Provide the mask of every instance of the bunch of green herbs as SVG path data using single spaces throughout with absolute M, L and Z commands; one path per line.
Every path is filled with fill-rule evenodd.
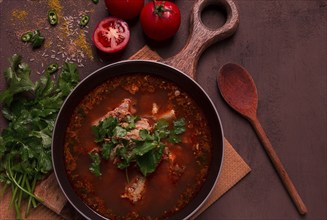
M 101 175 L 100 165 L 101 163 L 101 158 L 106 160 L 110 159 L 114 161 L 115 159 L 119 162 L 115 163 L 119 169 L 126 169 L 131 165 L 136 163 L 139 169 L 144 176 L 154 172 L 161 160 L 165 146 L 163 141 L 166 140 L 172 143 L 179 143 L 181 140 L 179 136 L 185 132 L 185 120 L 182 118 L 175 120 L 171 126 L 166 119 L 161 119 L 156 122 L 153 130 L 149 130 L 143 129 L 139 130 L 140 139 L 132 139 L 126 138 L 127 132 L 135 129 L 135 125 L 138 120 L 141 120 L 139 116 L 128 115 L 120 120 L 116 117 L 110 116 L 101 121 L 98 125 L 91 127 L 95 136 L 95 142 L 101 144 L 101 155 L 96 151 L 91 151 L 89 154 L 92 162 L 90 167 L 90 171 L 97 176 Z
M 61 74 L 59 76 L 57 81 L 53 80 L 50 73 L 46 70 L 39 80 L 34 83 L 30 78 L 31 71 L 29 65 L 22 62 L 22 57 L 15 54 L 10 59 L 10 67 L 3 73 L 7 84 L 7 88 L 0 92 L 0 102 L 2 105 L 2 112 L 3 116 L 8 122 L 8 126 L 2 130 L 0 137 L 0 182 L 4 183 L 3 194 L 6 188 L 10 187 L 12 191 L 12 198 L 10 203 L 16 210 L 17 218 L 22 218 L 21 214 L 21 203 L 23 199 L 27 199 L 28 203 L 25 215 L 27 215 L 31 207 L 36 207 L 38 203 L 38 198 L 33 194 L 36 183 L 52 170 L 51 153 L 51 138 L 57 114 L 66 97 L 79 81 L 79 76 L 76 65 L 72 63 L 64 63 Z

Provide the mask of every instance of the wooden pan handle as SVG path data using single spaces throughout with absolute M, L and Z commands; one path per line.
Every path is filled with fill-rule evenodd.
M 163 61 L 162 62 L 173 66 L 187 74 L 193 78 L 195 78 L 195 75 L 197 63 L 200 56 L 205 49 L 211 45 L 216 42 L 224 39 L 232 35 L 236 30 L 238 26 L 239 22 L 239 14 L 238 9 L 233 0 L 197 0 L 194 5 L 191 13 L 190 22 L 190 34 L 186 44 L 180 51 L 178 54 Z M 210 5 L 217 5 L 222 6 L 225 8 L 227 15 L 227 19 L 225 24 L 221 27 L 217 29 L 213 29 L 206 27 L 203 23 L 201 19 L 201 14 L 204 9 Z

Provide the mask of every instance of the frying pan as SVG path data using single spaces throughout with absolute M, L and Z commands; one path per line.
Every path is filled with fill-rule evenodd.
M 181 210 L 168 219 L 188 219 L 201 207 L 209 196 L 215 185 L 219 175 L 223 159 L 224 139 L 221 121 L 213 103 L 210 98 L 197 82 L 194 80 L 197 62 L 202 52 L 210 45 L 231 35 L 236 31 L 239 21 L 238 9 L 233 0 L 197 0 L 194 5 L 191 14 L 191 25 L 189 38 L 185 46 L 179 53 L 172 57 L 165 60 L 158 61 L 136 60 L 122 61 L 108 65 L 97 70 L 81 81 L 66 99 L 58 115 L 53 133 L 52 154 L 53 167 L 58 182 L 64 194 L 73 207 L 85 218 L 94 220 L 99 219 L 107 219 L 94 211 L 83 202 L 75 193 L 69 181 L 65 171 L 64 154 L 64 147 L 65 131 L 75 108 L 78 105 L 82 98 L 99 85 L 113 77 L 134 73 L 146 73 L 155 75 L 176 83 L 179 87 L 192 97 L 202 109 L 208 120 L 210 129 L 212 133 L 212 141 L 213 143 L 211 163 L 209 169 L 207 178 L 203 186 L 194 198 Z M 201 21 L 201 13 L 208 5 L 218 5 L 224 7 L 227 15 L 226 23 L 221 27 L 215 30 L 207 28 Z

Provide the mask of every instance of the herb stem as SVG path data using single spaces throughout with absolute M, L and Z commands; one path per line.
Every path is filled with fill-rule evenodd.
M 34 192 L 37 180 L 37 179 L 35 176 L 32 184 L 32 192 Z M 37 203 L 36 199 L 34 198 L 32 198 L 32 203 L 34 208 L 36 208 L 38 204 Z
M 10 205 L 11 207 L 14 203 L 17 195 L 17 192 L 18 188 L 14 186 L 13 185 L 12 196 L 12 197 Z M 18 182 L 20 182 L 22 177 L 21 175 L 18 180 Z M 17 175 L 15 173 L 15 177 L 12 178 L 16 178 Z
M 12 180 L 13 183 L 20 189 L 30 196 L 38 200 L 41 200 L 38 198 L 33 194 L 22 187 L 21 187 L 17 181 L 16 181 L 12 175 L 12 172 L 10 167 L 8 167 L 8 169 L 7 174 L 10 180 Z
M 22 199 L 23 191 L 21 190 L 19 190 L 19 193 L 17 203 L 19 207 L 20 207 Z M 21 184 L 23 188 L 26 180 L 26 174 L 23 175 L 20 176 L 24 176 L 23 177 L 19 184 Z
M 128 168 L 126 166 L 125 170 L 125 174 L 127 182 L 128 184 L 130 182 L 128 172 Z
M 25 216 L 26 218 L 28 214 L 32 203 L 32 199 L 33 201 L 34 199 L 33 197 L 29 197 L 28 200 L 27 208 L 26 208 L 25 212 Z M 28 191 L 32 192 L 35 190 L 32 190 L 28 179 L 25 180 L 26 187 L 28 190 Z
M 20 204 L 18 204 L 17 199 L 14 204 L 16 212 L 16 218 L 20 220 L 22 219 L 22 217 L 20 211 Z

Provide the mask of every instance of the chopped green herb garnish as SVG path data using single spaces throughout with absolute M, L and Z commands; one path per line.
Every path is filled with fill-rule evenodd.
M 21 56 L 14 54 L 10 60 L 10 67 L 3 73 L 7 84 L 7 88 L 0 92 L 0 104 L 2 104 L 2 113 L 4 117 L 8 122 L 8 126 L 2 130 L 0 137 L 0 181 L 12 190 L 12 203 L 15 207 L 17 216 L 19 219 L 22 199 L 26 198 L 28 202 L 26 213 L 27 214 L 30 208 L 37 206 L 37 199 L 34 195 L 34 189 L 37 181 L 41 180 L 52 169 L 51 154 L 51 139 L 56 117 L 63 102 L 68 94 L 76 85 L 78 81 L 70 79 L 79 79 L 76 64 L 69 63 L 65 63 L 61 73 L 57 82 L 53 81 L 49 73 L 45 73 L 39 80 L 34 83 L 30 78 L 31 71 L 28 65 L 22 62 Z
M 55 10 L 53 9 L 52 9 L 48 11 L 48 20 L 49 24 L 53 25 L 53 26 L 57 24 L 58 24 L 58 16 Z
M 172 131 L 170 132 L 169 137 L 170 142 L 175 143 L 179 143 L 181 141 L 179 135 L 185 132 L 185 122 L 183 118 L 180 119 L 173 122 L 174 127 Z
M 127 169 L 132 163 L 136 164 L 143 175 L 146 176 L 151 173 L 154 172 L 161 160 L 163 152 L 165 146 L 163 142 L 165 139 L 173 143 L 180 143 L 180 135 L 185 132 L 185 120 L 182 118 L 174 121 L 172 126 L 166 119 L 161 119 L 155 124 L 153 129 L 136 129 L 136 125 L 141 118 L 133 115 L 128 115 L 120 119 L 114 116 L 110 116 L 99 122 L 100 123 L 92 128 L 96 143 L 100 144 L 101 156 L 103 159 L 115 161 L 115 163 L 119 169 Z M 94 161 L 91 165 L 90 169 L 94 174 Z
M 94 151 L 91 151 L 89 154 L 90 158 L 92 161 L 91 165 L 89 169 L 93 174 L 97 176 L 101 176 L 102 175 L 100 171 L 100 165 L 101 161 L 100 157 L 98 153 Z

